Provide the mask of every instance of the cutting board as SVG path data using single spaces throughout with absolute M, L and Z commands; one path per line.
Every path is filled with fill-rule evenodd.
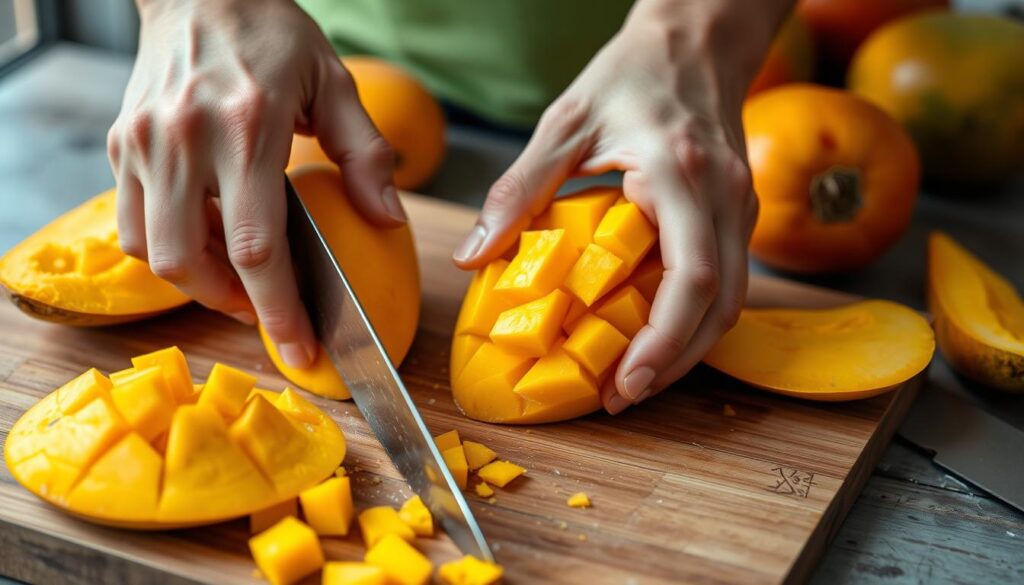
M 450 398 L 447 371 L 450 333 L 469 275 L 454 268 L 449 255 L 475 218 L 470 208 L 411 195 L 405 198 L 421 259 L 423 314 L 418 336 L 400 371 L 433 434 L 457 428 L 463 437 L 483 442 L 529 471 L 489 501 L 466 495 L 511 583 L 775 583 L 804 581 L 849 509 L 916 394 L 922 375 L 887 395 L 852 403 L 812 403 L 755 390 L 702 366 L 660 396 L 615 418 L 600 412 L 572 422 L 526 427 L 488 425 L 463 418 Z M 32 582 L 113 583 L 259 583 L 247 547 L 247 527 L 244 519 L 200 529 L 144 533 L 98 527 L 60 513 L 19 487 L 4 464 L 0 468 L 0 574 Z M 18 417 L 37 400 L 91 365 L 107 372 L 127 367 L 129 357 L 176 343 L 187 353 L 194 375 L 204 379 L 216 360 L 257 373 L 262 387 L 280 390 L 287 384 L 268 361 L 255 330 L 194 306 L 143 323 L 98 329 L 72 329 L 30 319 L 5 302 L 0 309 L 0 441 Z M 410 494 L 352 403 L 315 399 L 342 427 L 350 447 L 344 463 L 352 473 L 357 507 L 401 503 Z M 753 278 L 750 287 L 750 305 L 831 306 L 851 300 L 845 295 L 778 280 Z M 346 539 L 324 538 L 327 559 L 361 559 L 364 551 L 357 533 Z M 446 536 L 416 542 L 436 563 L 454 559 L 458 553 Z M 592 509 L 567 508 L 566 497 L 581 490 L 591 495 Z

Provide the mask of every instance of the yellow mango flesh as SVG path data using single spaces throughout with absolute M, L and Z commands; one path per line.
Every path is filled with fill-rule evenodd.
M 478 559 L 469 554 L 458 560 L 442 564 L 438 570 L 438 575 L 443 583 L 450 585 L 491 585 L 500 581 L 503 574 L 503 568 L 496 564 Z
M 442 451 L 442 456 L 457 485 L 461 489 L 466 489 L 468 478 L 468 463 L 466 459 L 464 448 L 460 445 Z
M 379 506 L 366 509 L 358 515 L 358 522 L 365 545 L 369 550 L 385 537 L 391 535 L 407 541 L 412 541 L 415 537 L 415 531 L 403 521 L 396 510 L 388 506 Z
M 779 393 L 813 400 L 838 401 L 864 398 L 887 392 L 927 368 L 934 352 L 935 342 L 931 326 L 920 314 L 904 306 L 887 301 L 873 300 L 859 302 L 832 309 L 744 309 L 736 325 L 718 343 L 704 359 L 708 365 L 751 385 Z
M 343 436 L 334 421 L 289 389 L 280 394 L 248 388 L 249 378 L 228 394 L 246 399 L 235 419 L 218 409 L 222 398 L 203 400 L 203 392 L 218 385 L 205 384 L 196 401 L 191 392 L 180 402 L 168 388 L 190 373 L 175 357 L 181 352 L 164 350 L 136 358 L 140 368 L 113 383 L 92 369 L 41 399 L 14 424 L 5 443 L 5 462 L 16 480 L 39 497 L 68 512 L 97 523 L 141 529 L 160 529 L 207 524 L 262 511 L 290 499 L 329 476 L 339 465 L 346 451 Z
M 307 489 L 300 493 L 300 499 L 305 520 L 318 535 L 346 536 L 355 514 L 351 491 L 350 481 L 349 477 L 333 477 L 316 486 Z
M 364 563 L 345 561 L 333 561 L 325 564 L 322 571 L 322 585 L 387 585 L 387 576 L 382 568 Z
M 318 570 L 324 565 L 324 555 L 316 534 L 310 527 L 293 517 L 286 517 L 267 530 L 249 539 L 250 550 L 262 575 L 273 585 L 289 585 Z
M 419 496 L 413 496 L 403 503 L 399 511 L 399 516 L 415 533 L 418 536 L 428 537 L 434 535 L 434 528 L 433 517 L 430 511 Z
M 457 447 L 461 445 L 461 440 L 457 429 L 453 429 L 435 437 L 434 436 L 435 443 L 439 451 L 443 452 L 443 451 Z
M 33 316 L 74 325 L 102 325 L 136 320 L 175 308 L 188 303 L 190 299 L 170 284 L 154 275 L 146 263 L 126 255 L 119 249 L 116 218 L 116 191 L 110 190 L 96 196 L 51 222 L 0 257 L 0 284 L 18 307 Z
M 338 262 L 344 271 L 391 360 L 397 365 L 401 363 L 410 347 L 418 325 L 420 305 L 420 287 L 417 257 L 409 225 L 385 230 L 373 225 L 357 212 L 344 192 L 342 179 L 338 170 L 330 165 L 307 165 L 288 173 L 294 187 L 314 218 Z M 269 357 L 281 374 L 299 387 L 327 398 L 346 399 L 351 395 L 321 347 L 312 365 L 303 369 L 290 368 L 281 360 L 276 347 L 261 327 L 260 332 Z
M 486 465 L 477 472 L 480 478 L 489 484 L 504 488 L 511 481 L 526 472 L 525 468 L 519 466 L 506 461 L 495 461 Z
M 429 582 L 433 566 L 431 561 L 407 542 L 395 534 L 387 534 L 368 550 L 364 559 L 366 563 L 380 567 L 386 574 L 390 583 L 398 585 L 424 585 Z
M 463 446 L 468 466 L 471 471 L 475 471 L 481 467 L 494 460 L 497 456 L 496 452 L 484 445 L 479 443 L 467 440 L 463 442 Z
M 599 385 L 619 360 L 630 340 L 646 323 L 662 271 L 659 260 L 646 257 L 657 241 L 656 231 L 634 204 L 620 200 L 621 189 L 597 188 L 558 199 L 520 235 L 518 252 L 512 260 L 497 259 L 477 272 L 467 290 L 452 343 L 450 369 L 454 400 L 467 416 L 489 422 L 528 424 L 566 420 L 600 409 Z M 598 234 L 604 244 L 615 249 L 619 255 L 594 242 Z
M 929 239 L 928 306 L 933 316 L 938 344 L 944 356 L 957 371 L 974 380 L 994 388 L 1012 392 L 1024 392 L 1024 301 L 1010 282 L 945 234 L 936 231 Z

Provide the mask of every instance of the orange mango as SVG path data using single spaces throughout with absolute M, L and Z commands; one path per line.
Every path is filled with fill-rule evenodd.
M 628 274 L 628 268 L 623 260 L 608 250 L 596 244 L 589 244 L 572 268 L 566 278 L 565 285 L 567 290 L 589 307 L 597 300 L 626 278 Z
M 351 491 L 350 481 L 349 477 L 332 477 L 320 484 L 302 491 L 299 496 L 301 503 L 304 517 L 309 525 L 318 535 L 346 536 L 355 514 Z
M 287 585 L 298 581 L 321 568 L 324 563 L 324 555 L 316 534 L 310 527 L 293 517 L 286 517 L 269 529 L 249 539 L 250 550 L 263 576 L 273 585 Z
M 496 293 L 515 303 L 525 303 L 539 298 L 550 293 L 559 286 L 571 269 L 579 254 L 564 229 L 543 230 L 535 234 L 528 232 L 524 233 L 519 251 L 499 278 L 493 288 Z
M 415 531 L 403 521 L 396 510 L 388 506 L 377 506 L 365 510 L 358 515 L 358 521 L 365 545 L 369 549 L 373 548 L 380 540 L 389 535 L 395 536 L 407 541 L 412 541 L 415 537 Z
M 499 346 L 532 357 L 539 357 L 546 354 L 550 349 L 561 329 L 561 325 L 571 302 L 570 296 L 557 289 L 539 299 L 509 309 L 501 313 L 490 332 L 490 340 Z
M 380 567 L 387 574 L 388 582 L 394 585 L 424 585 L 429 582 L 433 568 L 432 562 L 405 540 L 394 534 L 387 534 L 380 538 L 378 542 L 369 549 L 364 558 L 366 563 Z

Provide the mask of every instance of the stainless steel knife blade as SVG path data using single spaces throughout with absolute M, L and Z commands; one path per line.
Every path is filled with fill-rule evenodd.
M 419 495 L 460 550 L 481 559 L 493 561 L 493 555 L 461 492 L 456 485 L 416 407 L 366 315 L 346 277 L 311 215 L 286 176 L 287 235 L 300 292 L 315 331 L 351 393 L 356 405 L 391 459 L 415 493 Z

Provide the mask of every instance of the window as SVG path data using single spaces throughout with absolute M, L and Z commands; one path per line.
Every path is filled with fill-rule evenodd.
M 40 31 L 38 22 L 37 5 L 35 0 L 0 0 L 0 67 L 6 65 L 36 46 L 40 39 Z

